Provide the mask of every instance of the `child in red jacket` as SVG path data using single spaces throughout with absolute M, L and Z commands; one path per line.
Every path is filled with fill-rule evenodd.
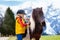
M 27 33 L 26 29 L 27 23 L 25 23 L 24 17 L 25 13 L 24 10 L 18 10 L 17 13 L 16 19 L 16 23 L 15 32 L 17 36 L 17 40 L 22 40 L 22 39 L 24 35 L 26 31 Z

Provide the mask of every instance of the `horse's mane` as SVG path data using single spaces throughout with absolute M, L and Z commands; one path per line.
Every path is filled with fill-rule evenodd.
M 37 9 L 33 9 L 32 16 L 35 22 L 41 22 L 42 20 L 43 18 L 44 20 L 44 15 L 42 9 L 43 8 L 35 8 Z

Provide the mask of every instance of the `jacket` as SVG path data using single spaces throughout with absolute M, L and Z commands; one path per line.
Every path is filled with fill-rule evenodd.
M 16 20 L 15 31 L 16 34 L 24 34 L 26 29 L 27 24 L 25 23 L 24 19 L 20 18 L 21 17 L 16 17 Z

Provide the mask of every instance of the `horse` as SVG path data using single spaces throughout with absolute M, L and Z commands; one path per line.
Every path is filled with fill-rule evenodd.
M 30 40 L 32 40 L 33 37 L 35 40 L 39 40 L 41 37 L 43 31 L 43 27 L 46 26 L 45 19 L 43 12 L 42 7 L 41 8 L 37 8 L 33 9 L 32 14 L 30 18 L 30 27 L 29 28 Z

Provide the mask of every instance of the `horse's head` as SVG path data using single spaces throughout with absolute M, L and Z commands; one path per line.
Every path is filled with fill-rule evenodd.
M 35 22 L 41 22 L 42 21 L 44 17 L 43 13 L 42 8 L 35 8 L 37 9 L 33 9 L 32 15 Z

